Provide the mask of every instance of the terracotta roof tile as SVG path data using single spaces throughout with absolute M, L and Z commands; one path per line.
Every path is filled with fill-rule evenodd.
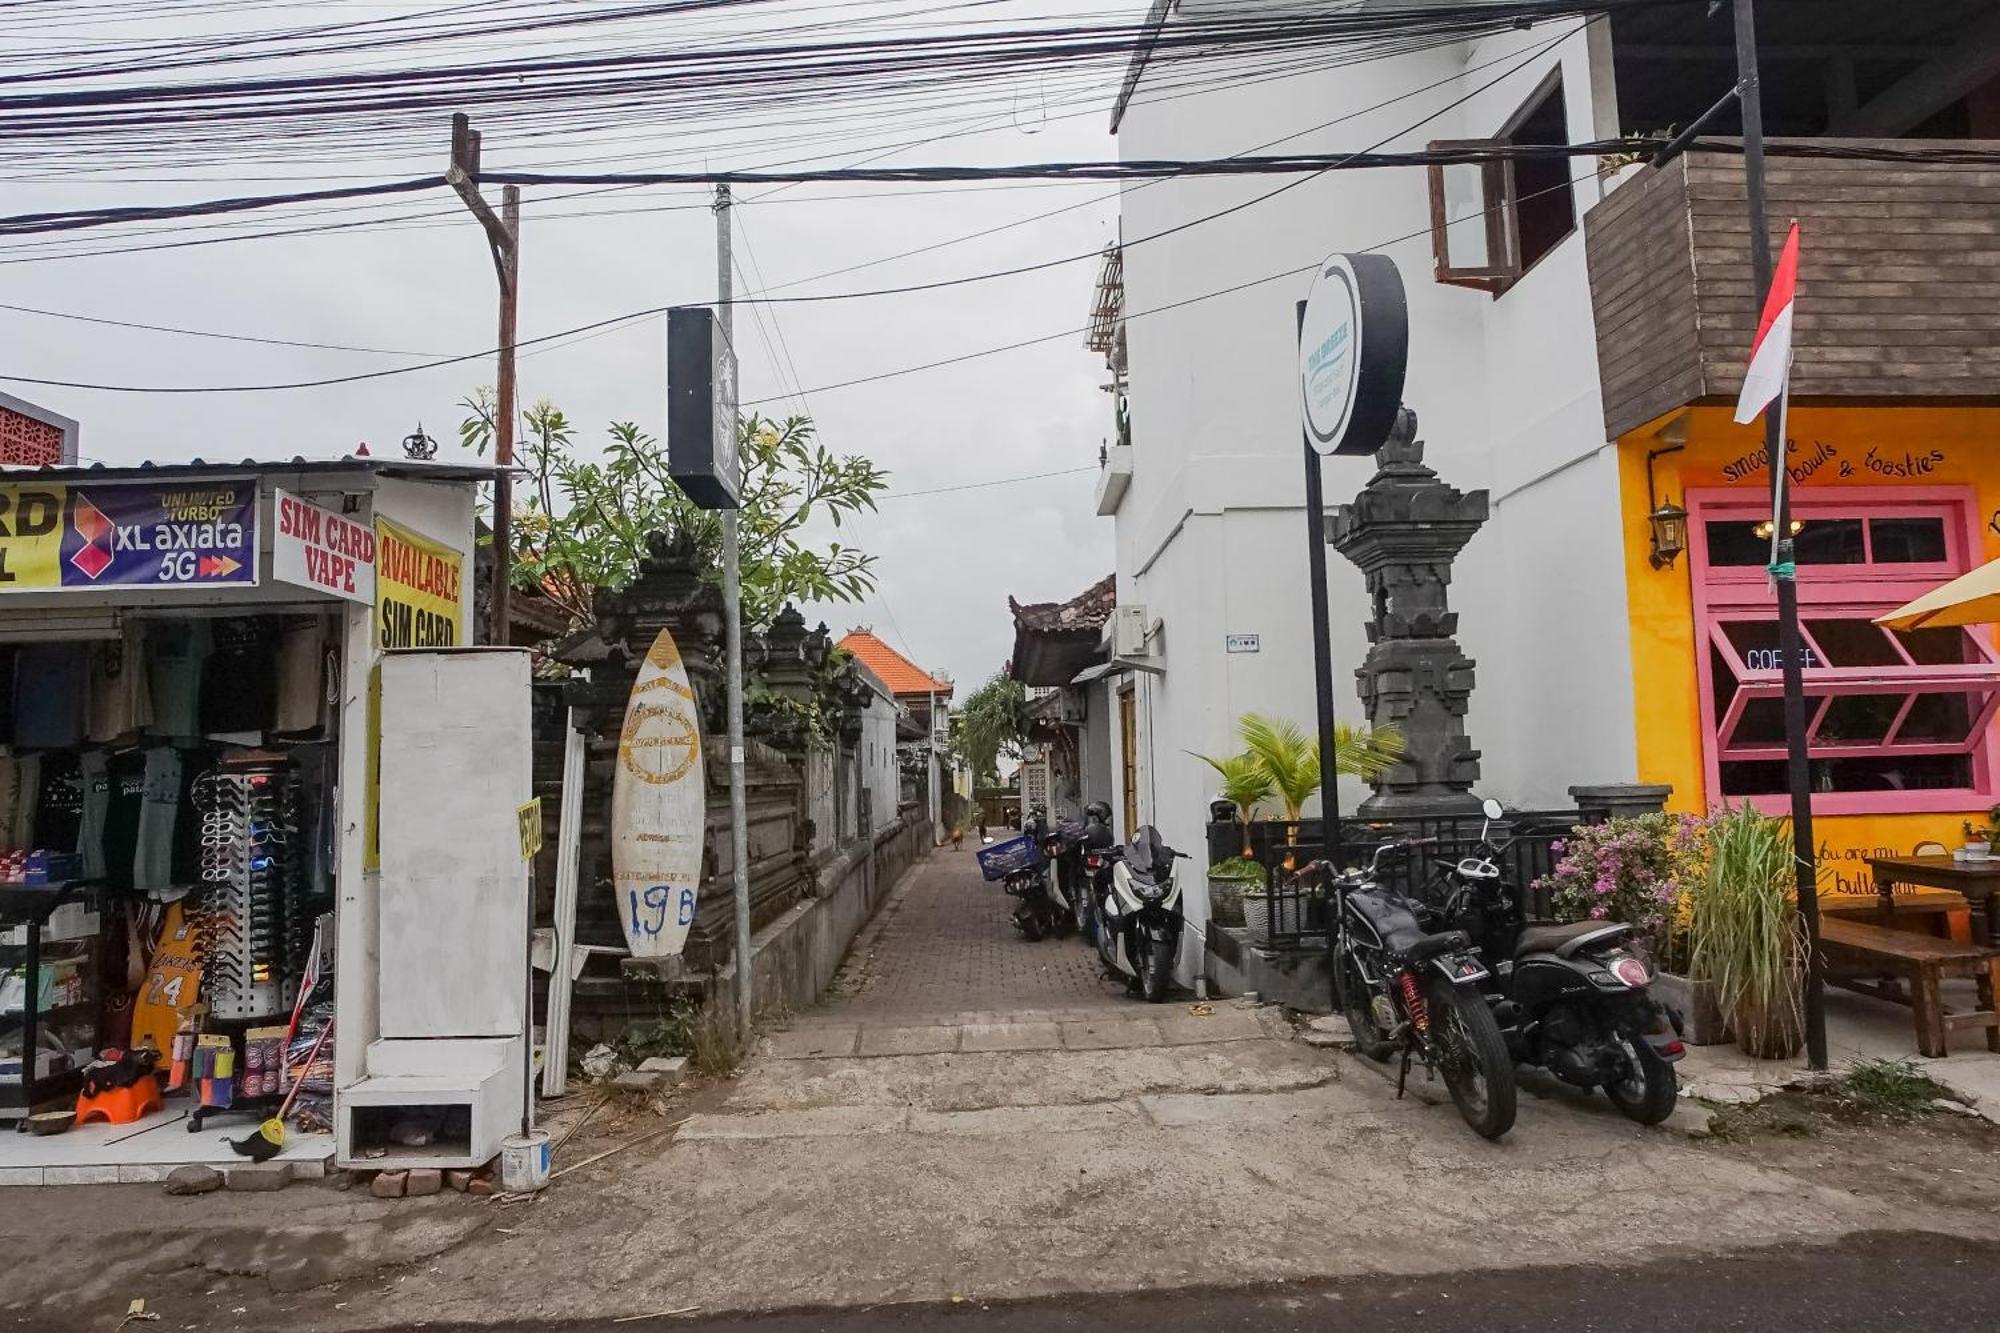
M 949 699 L 953 688 L 950 682 L 937 680 L 867 630 L 851 630 L 836 645 L 851 653 L 879 677 L 892 693 L 899 697 L 937 695 Z

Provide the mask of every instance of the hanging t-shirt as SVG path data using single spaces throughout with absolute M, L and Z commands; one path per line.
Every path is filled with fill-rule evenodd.
M 80 642 L 23 645 L 17 655 L 14 696 L 14 732 L 17 746 L 32 749 L 66 749 L 80 745 L 84 739 L 86 702 L 89 684 L 89 644 Z
M 90 693 L 87 736 L 90 741 L 104 745 L 132 735 L 152 721 L 151 697 L 146 678 L 144 643 L 137 622 L 129 623 L 120 638 L 94 644 L 90 662 Z
M 132 886 L 138 892 L 163 901 L 174 899 L 199 880 L 199 819 L 193 811 L 191 789 L 202 765 L 193 751 L 186 753 L 169 746 L 156 746 L 144 751 L 143 792 L 139 811 Z
M 200 729 L 207 736 L 260 733 L 272 727 L 276 709 L 276 677 L 272 631 L 275 621 L 269 618 L 239 617 L 216 620 L 211 628 L 213 646 L 203 666 L 200 687 Z
M 31 837 L 27 841 L 31 850 L 74 852 L 79 851 L 84 799 L 83 782 L 78 755 L 71 750 L 46 753 L 39 757 L 39 779 Z
M 135 887 L 135 871 L 150 751 L 128 750 L 109 756 L 101 840 L 106 884 L 115 892 L 130 893 Z M 90 791 L 86 789 L 86 814 L 88 818 Z M 173 778 L 177 789 L 178 773 Z
M 274 731 L 297 736 L 315 731 L 324 723 L 322 677 L 325 653 L 325 621 L 317 615 L 285 617 L 277 656 L 277 699 Z
M 151 732 L 166 739 L 186 740 L 201 735 L 200 714 L 202 667 L 210 648 L 208 620 L 199 618 L 179 621 L 153 621 L 147 623 L 147 663 L 153 718 Z
M 15 850 L 35 850 L 36 817 L 41 786 L 42 756 L 38 754 L 16 755 L 14 762 L 17 779 L 17 799 L 12 814 L 12 825 L 7 831 L 10 844 Z
M 111 754 L 104 750 L 86 750 L 79 755 L 80 775 L 80 815 L 74 846 L 80 856 L 85 877 L 95 879 L 108 877 L 104 832 L 111 799 L 112 785 L 110 770 Z

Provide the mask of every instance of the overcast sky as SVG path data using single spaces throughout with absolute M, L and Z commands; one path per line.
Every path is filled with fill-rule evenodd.
M 834 451 L 865 454 L 892 473 L 890 495 L 853 533 L 879 560 L 880 594 L 859 605 L 810 608 L 836 633 L 864 623 L 926 667 L 948 671 L 968 690 L 1003 664 L 1013 637 L 1005 599 L 1064 600 L 1111 570 L 1111 522 L 1093 517 L 1091 473 L 902 500 L 898 493 L 1093 465 L 1112 418 L 1101 361 L 1077 337 L 845 390 L 816 387 L 1083 326 L 1097 266 L 1082 261 L 1043 272 L 906 296 L 737 311 L 745 399 L 805 391 L 803 402 Z M 258 217 L 256 228 L 434 213 L 385 228 L 57 258 L 110 240 L 0 245 L 0 301 L 134 322 L 396 351 L 410 356 L 278 347 L 124 330 L 0 309 L 0 371 L 11 375 L 139 385 L 242 384 L 331 377 L 492 346 L 496 283 L 479 228 L 444 190 L 360 209 Z M 739 189 L 738 260 L 752 289 L 786 284 L 1075 204 L 1084 206 L 997 234 L 786 289 L 798 295 L 928 282 L 1098 250 L 1116 234 L 1115 185 L 1087 184 L 951 190 L 855 184 Z M 362 442 L 389 454 L 420 421 L 453 458 L 459 399 L 493 378 L 489 361 L 344 386 L 264 394 L 125 394 L 1 383 L 0 387 L 81 420 L 85 458 L 107 462 L 342 455 Z M 700 191 L 659 188 L 549 202 L 554 187 L 527 191 L 522 241 L 520 335 L 523 341 L 644 307 L 712 300 L 716 283 L 713 220 Z M 1117 151 L 1102 108 L 1113 87 L 1096 88 L 1088 112 L 1032 77 L 994 104 L 937 112 L 808 148 L 827 166 L 881 157 L 883 144 L 927 132 L 952 136 L 883 158 L 897 166 L 1113 158 Z M 594 443 L 613 419 L 663 431 L 664 320 L 653 319 L 521 357 L 522 401 L 555 400 Z M 410 160 L 362 157 L 327 165 L 303 156 L 244 166 L 242 176 L 286 176 L 287 183 L 154 183 L 158 174 L 134 168 L 85 183 L 12 180 L 6 212 L 311 187 L 320 171 L 384 178 L 412 173 Z M 623 129 L 628 170 L 688 154 L 688 142 L 675 132 Z M 328 2 L 285 6 L 287 24 L 408 11 L 408 7 Z M 522 150 L 489 136 L 487 169 L 562 158 L 547 140 Z M 1037 0 L 1014 9 L 1019 20 L 1125 8 L 1099 0 Z M 99 22 L 87 31 L 95 39 L 196 31 L 157 22 L 140 29 Z M 738 151 L 706 159 L 714 167 L 755 165 L 805 154 Z M 221 234 L 182 229 L 124 235 L 131 248 Z M 552 213 L 666 205 L 677 211 L 557 218 Z M 0 33 L 0 52 L 21 53 L 49 36 Z M 773 135 L 812 133 L 809 117 L 766 122 Z M 208 30 L 244 27 L 241 15 L 202 19 Z M 795 395 L 759 410 L 797 409 Z M 439 124 L 440 168 L 449 128 Z

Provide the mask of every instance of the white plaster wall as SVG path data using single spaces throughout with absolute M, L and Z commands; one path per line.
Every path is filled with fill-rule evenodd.
M 1481 671 L 1468 726 L 1484 753 L 1485 787 L 1514 801 L 1559 802 L 1570 782 L 1629 780 L 1635 770 L 1614 470 L 1604 443 L 1581 229 L 1501 298 L 1432 282 L 1427 183 L 1418 170 L 1381 170 L 1296 178 L 1182 180 L 1126 187 L 1122 204 L 1134 473 L 1116 519 L 1120 604 L 1143 604 L 1164 622 L 1165 678 L 1152 681 L 1155 772 L 1142 779 L 1142 811 L 1176 847 L 1197 848 L 1213 784 L 1207 768 L 1184 751 L 1232 749 L 1235 715 L 1252 708 L 1314 722 L 1303 474 L 1295 388 L 1295 305 L 1309 286 L 1304 274 L 1170 310 L 1177 303 L 1314 263 L 1332 251 L 1374 249 L 1399 263 L 1409 300 L 1413 343 L 1404 400 L 1418 412 L 1429 462 L 1461 489 L 1493 488 L 1495 515 L 1455 570 L 1461 641 Z M 1147 105 L 1145 84 L 1120 129 L 1125 158 L 1217 157 L 1256 149 L 1296 130 L 1341 121 L 1277 145 L 1288 152 L 1418 149 L 1431 140 L 1493 135 L 1556 63 L 1562 64 L 1572 139 L 1596 137 L 1610 88 L 1593 61 L 1596 35 L 1550 25 L 1481 42 Z M 1329 551 L 1335 647 L 1335 715 L 1358 716 L 1353 670 L 1365 651 L 1366 596 L 1358 572 Z M 1349 500 L 1373 472 L 1372 459 L 1328 460 L 1324 487 L 1330 505 Z M 1288 185 L 1282 195 L 1156 241 L 1143 238 Z M 1594 161 L 1580 158 L 1573 168 L 1578 218 L 1598 199 Z M 1226 656 L 1224 634 L 1260 633 L 1260 654 Z
M 894 821 L 899 804 L 900 778 L 895 737 L 897 710 L 892 701 L 877 694 L 863 716 L 861 737 L 858 746 L 859 765 L 865 787 L 868 792 L 871 828 L 879 829 Z

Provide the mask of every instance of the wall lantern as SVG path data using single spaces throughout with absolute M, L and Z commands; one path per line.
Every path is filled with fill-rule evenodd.
M 1657 457 L 1684 449 L 1685 444 L 1674 444 L 1666 447 L 1649 451 L 1646 457 L 1651 549 L 1650 562 L 1654 569 L 1669 568 L 1686 549 L 1688 532 L 1688 514 L 1685 509 L 1669 500 L 1659 500 L 1656 495 L 1653 466 Z
M 1685 509 L 1671 502 L 1660 502 L 1649 514 L 1651 533 L 1651 564 L 1656 569 L 1669 568 L 1686 548 L 1688 515 Z

